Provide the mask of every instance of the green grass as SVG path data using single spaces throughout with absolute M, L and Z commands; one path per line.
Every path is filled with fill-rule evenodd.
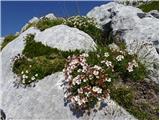
M 30 79 L 32 78 L 33 76 L 34 78 L 37 73 L 38 75 L 35 80 L 44 78 L 46 76 L 59 71 L 62 71 L 64 67 L 65 63 L 65 59 L 70 55 L 76 54 L 80 54 L 80 52 L 79 50 L 71 51 L 62 51 L 55 48 L 52 48 L 44 45 L 40 42 L 35 42 L 34 39 L 34 35 L 28 35 L 26 39 L 26 44 L 24 49 L 22 53 L 23 53 L 24 57 L 22 57 L 14 62 L 13 69 L 12 69 L 14 73 L 15 73 L 20 77 L 22 78 L 23 74 L 21 73 L 24 72 L 24 74 L 28 76 L 28 77 L 23 84 L 29 84 L 35 81 Z M 25 71 L 28 71 L 28 73 L 25 73 Z M 22 80 L 21 81 L 22 83 Z
M 29 84 L 35 81 L 36 80 L 44 78 L 46 76 L 51 74 L 62 70 L 64 66 L 65 60 L 63 57 L 58 57 L 50 59 L 49 59 L 45 56 L 38 56 L 40 57 L 35 57 L 32 59 L 28 60 L 28 59 L 24 57 L 15 61 L 13 68 L 13 71 L 22 78 L 22 72 L 24 72 L 28 77 L 29 78 L 25 79 L 25 84 Z M 30 79 L 34 76 L 36 79 L 34 80 Z M 34 75 L 38 74 L 38 76 L 37 77 Z M 25 71 L 28 71 L 28 73 L 25 73 Z
M 126 47 L 125 47 L 124 43 L 121 43 L 120 47 L 119 45 L 120 50 L 118 51 L 112 51 L 107 45 L 105 46 L 99 46 L 98 44 L 97 51 L 89 52 L 89 57 L 87 59 L 87 63 L 88 63 L 93 66 L 96 65 L 102 66 L 102 68 L 106 71 L 107 75 L 109 72 L 110 77 L 113 78 L 120 76 L 121 78 L 125 79 L 125 80 L 129 78 L 130 80 L 134 81 L 143 80 L 147 74 L 147 72 L 144 64 L 138 62 L 137 57 L 136 55 L 129 55 L 126 50 L 125 52 Z M 106 52 L 109 53 L 109 58 L 108 56 L 107 60 L 112 61 L 113 66 L 114 64 L 114 70 L 115 70 L 114 75 L 112 71 L 108 71 L 107 72 L 107 68 L 103 65 L 101 63 L 101 61 L 106 59 L 104 56 L 104 55 Z M 127 68 L 128 64 L 128 62 L 131 62 L 134 58 L 138 63 L 138 67 L 133 69 L 135 70 L 132 72 L 128 72 Z M 122 56 L 124 56 L 124 59 L 120 62 L 117 61 L 116 58 L 118 55 L 122 55 L 123 54 L 119 52 L 122 51 L 123 51 L 126 53 Z M 99 57 L 97 56 L 98 54 L 99 56 Z
M 55 19 L 51 20 L 47 18 L 43 18 L 39 21 L 37 21 L 39 22 L 35 24 L 36 27 L 42 31 L 48 28 L 58 25 L 62 24 L 64 21 L 63 19 Z
M 153 90 L 156 88 L 157 90 L 158 86 L 157 84 L 152 85 L 150 82 L 148 83 L 144 81 L 140 81 L 136 83 L 133 81 L 128 82 L 130 83 L 119 82 L 121 81 L 116 81 L 113 86 L 110 87 L 111 92 L 110 94 L 112 99 L 116 101 L 119 105 L 123 107 L 130 113 L 140 120 L 158 120 L 159 107 L 158 106 L 158 93 L 156 93 L 157 91 Z M 146 92 L 145 95 L 141 95 L 140 93 L 143 93 L 143 89 L 144 91 L 146 88 Z M 153 99 L 156 95 L 157 96 L 156 100 Z M 148 86 L 147 88 L 145 87 Z M 152 97 L 153 95 L 154 97 Z M 140 88 L 142 89 L 139 89 Z
M 1 50 L 10 42 L 14 40 L 17 36 L 11 34 L 11 35 L 6 36 L 4 40 L 1 45 Z
M 143 4 L 138 7 L 139 8 L 143 11 L 146 12 L 148 12 L 152 10 L 158 10 L 159 12 L 159 1 L 152 1 L 146 4 Z

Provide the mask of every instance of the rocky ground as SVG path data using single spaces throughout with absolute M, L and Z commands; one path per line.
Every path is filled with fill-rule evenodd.
M 85 115 L 82 117 L 76 117 L 80 115 L 73 115 L 73 113 L 70 109 L 69 106 L 65 106 L 63 98 L 64 98 L 64 93 L 63 89 L 62 82 L 65 78 L 63 72 L 59 72 L 47 76 L 38 82 L 37 82 L 35 87 L 19 88 L 14 87 L 13 81 L 16 81 L 15 75 L 12 71 L 13 64 L 12 60 L 17 54 L 21 54 L 25 46 L 25 37 L 30 33 L 35 34 L 35 41 L 39 42 L 50 47 L 55 48 L 66 51 L 71 50 L 77 50 L 92 51 L 96 49 L 96 44 L 90 35 L 76 28 L 73 28 L 66 25 L 60 25 L 54 26 L 43 31 L 41 31 L 35 27 L 31 27 L 26 30 L 29 24 L 31 24 L 38 21 L 42 18 L 35 17 L 27 23 L 22 29 L 20 33 L 17 33 L 18 37 L 4 47 L 0 53 L 2 59 L 0 63 L 1 67 L 0 75 L 2 79 L 1 79 L 0 83 L 1 89 L 0 93 L 1 99 L 0 103 L 1 113 L 1 120 L 5 119 L 23 119 L 27 120 L 31 119 L 58 120 L 116 120 L 135 120 L 137 119 L 131 111 L 122 104 L 114 101 L 115 100 L 108 100 L 108 105 L 104 108 L 96 113 L 89 116 Z M 139 82 L 135 83 L 129 82 L 122 83 L 125 86 L 132 86 L 136 94 L 135 96 L 134 103 L 138 106 L 139 104 L 144 102 L 149 105 L 146 111 L 150 111 L 149 115 L 152 116 L 153 113 L 155 116 L 149 118 L 156 120 L 158 115 L 157 110 L 154 105 L 158 105 L 158 90 L 159 78 L 158 80 L 159 75 L 158 71 L 159 67 L 159 58 L 158 60 L 159 52 L 159 35 L 158 31 L 159 15 L 157 11 L 152 11 L 148 13 L 143 12 L 141 9 L 134 7 L 130 6 L 126 6 L 115 2 L 110 2 L 110 3 L 93 8 L 86 16 L 90 18 L 94 18 L 98 24 L 97 27 L 105 31 L 105 37 L 112 39 L 116 43 L 123 42 L 125 43 L 129 52 L 136 54 L 141 62 L 145 64 L 148 71 L 148 75 L 145 82 Z M 44 17 L 51 19 L 57 19 L 53 14 L 49 14 Z M 4 39 L 2 37 L 1 43 Z M 139 99 L 136 101 L 137 97 Z M 117 87 L 120 83 L 118 83 Z

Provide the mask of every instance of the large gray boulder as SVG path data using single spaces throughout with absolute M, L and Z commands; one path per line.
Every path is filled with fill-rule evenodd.
M 159 42 L 159 38 L 158 27 L 159 19 L 143 12 L 139 9 L 131 6 L 126 6 L 116 3 L 113 2 L 106 4 L 99 7 L 96 7 L 90 11 L 87 15 L 89 17 L 95 18 L 100 27 L 106 31 L 111 31 L 110 33 L 115 41 L 115 42 L 124 41 L 126 44 L 128 51 L 134 53 L 138 55 L 139 59 L 142 62 L 146 64 L 147 68 L 150 73 L 148 76 L 149 78 L 157 83 L 158 83 L 158 67 L 159 63 L 158 56 L 159 47 L 158 49 Z M 100 13 L 100 14 L 97 13 L 101 12 Z M 105 27 L 108 26 L 110 27 Z M 106 30 L 109 29 L 111 30 Z
M 67 51 L 70 50 L 74 50 L 78 49 L 79 50 L 90 51 L 95 50 L 96 45 L 92 38 L 89 35 L 82 31 L 76 28 L 69 27 L 65 25 L 58 25 L 53 27 L 52 27 L 45 30 L 39 34 L 38 33 L 35 37 L 35 41 L 39 41 L 46 45 L 51 46 L 49 47 L 57 48 L 61 50 Z
M 62 82 L 64 79 L 64 74 L 61 72 L 57 72 L 59 73 L 56 73 L 46 77 L 42 80 L 37 83 L 35 87 L 31 88 L 19 88 L 17 89 L 13 87 L 12 81 L 6 86 L 6 89 L 3 89 L 2 100 L 2 104 L 1 106 L 5 112 L 8 119 L 39 119 L 64 120 L 125 120 L 136 120 L 134 117 L 127 112 L 121 107 L 117 105 L 118 104 L 111 100 L 108 101 L 108 106 L 95 114 L 92 113 L 89 118 L 86 114 L 82 117 L 76 117 L 70 109 L 68 105 L 66 107 L 64 104 L 64 93 L 63 89 Z M 13 76 L 9 75 L 11 76 L 5 77 L 9 79 L 14 80 Z

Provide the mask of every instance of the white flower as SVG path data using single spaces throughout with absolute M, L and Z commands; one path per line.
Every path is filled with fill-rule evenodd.
M 123 54 L 125 54 L 125 51 L 120 50 L 119 52 Z
M 88 101 L 87 98 L 83 98 L 82 101 L 82 103 L 86 103 Z
M 133 69 L 132 67 L 128 67 L 127 69 L 130 73 L 131 71 L 132 73 Z
M 81 62 L 84 63 L 86 62 L 86 59 L 84 58 L 80 58 Z
M 90 93 L 90 92 L 85 92 L 85 94 L 88 98 Z
M 73 97 L 75 101 L 79 101 L 80 99 L 80 97 L 79 96 L 75 96 Z
M 28 70 L 26 70 L 26 73 L 28 73 Z
M 90 80 L 94 78 L 93 77 L 92 75 L 89 75 L 89 78 Z
M 22 74 L 24 74 L 23 70 L 21 73 Z
M 32 81 L 36 79 L 35 78 L 34 76 L 32 77 L 31 78 Z
M 136 60 L 132 60 L 132 62 L 133 66 L 138 67 L 138 62 L 137 64 Z
M 28 76 L 25 76 L 26 79 L 28 79 Z
M 106 62 L 105 60 L 105 64 L 108 66 L 106 67 L 112 66 L 112 62 L 107 60 Z
M 100 56 L 98 53 L 97 55 L 98 59 Z
M 70 75 L 68 76 L 66 81 L 70 81 L 72 78 L 72 76 Z
M 128 54 L 131 55 L 135 54 L 134 53 L 132 50 L 128 50 Z
M 102 93 L 102 89 L 99 88 L 97 92 L 98 93 Z
M 77 81 L 76 79 L 76 82 L 79 86 L 81 84 L 81 80 L 79 78 Z
M 102 62 L 101 60 L 101 63 L 105 63 L 104 59 Z
M 38 74 L 35 74 L 35 77 L 38 77 Z
M 83 93 L 83 89 L 81 87 L 79 90 L 78 88 L 78 93 Z
M 73 96 L 71 99 L 70 99 L 72 103 L 75 103 L 75 100 Z
M 22 83 L 25 84 L 25 79 L 22 79 Z
M 77 72 L 82 72 L 82 69 L 78 69 Z
M 124 57 L 123 55 L 119 55 L 116 57 L 117 61 L 121 61 L 125 58 Z
M 30 69 L 32 66 L 33 65 L 29 65 Z
M 81 100 L 79 100 L 78 103 L 79 106 L 83 104 Z
M 23 75 L 22 78 L 25 79 L 26 77 L 26 75 Z
M 107 52 L 105 53 L 104 54 L 105 57 L 109 57 L 109 53 Z
M 99 66 L 95 65 L 94 68 L 98 70 L 103 69 Z
M 74 61 L 73 59 L 69 65 L 74 65 L 80 62 L 79 61 L 78 59 L 74 59 Z
M 96 77 L 99 73 L 99 71 L 95 70 L 94 69 L 93 73 Z
M 84 79 L 83 78 L 83 82 L 86 82 L 88 80 Z
M 76 68 L 76 67 L 77 66 L 73 65 L 70 67 L 72 70 Z
M 130 72 L 134 71 L 133 70 L 133 65 L 130 61 L 128 64 L 127 70 Z
M 111 82 L 111 78 L 106 78 L 106 80 L 104 81 Z
M 97 79 L 99 79 L 99 76 L 96 76 Z
M 92 89 L 93 91 L 98 93 L 102 93 L 102 89 L 98 87 L 94 86 Z
M 64 95 L 64 98 L 67 98 L 68 96 L 68 94 L 66 92 Z
M 63 69 L 62 72 L 65 72 L 65 69 Z
M 83 53 L 82 55 L 83 57 L 87 57 L 90 56 L 86 53 Z

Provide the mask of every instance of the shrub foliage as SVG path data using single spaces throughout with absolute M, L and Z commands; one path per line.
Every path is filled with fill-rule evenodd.
M 10 42 L 14 40 L 17 36 L 11 34 L 11 35 L 6 36 L 4 39 L 4 40 L 1 45 L 1 50 Z

